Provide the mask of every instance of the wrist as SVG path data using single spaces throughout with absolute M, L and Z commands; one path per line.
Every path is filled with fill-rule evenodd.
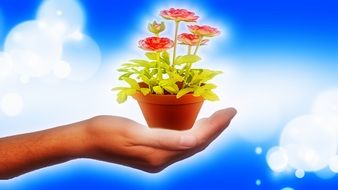
M 59 144 L 58 148 L 59 150 L 66 158 L 68 160 L 86 157 L 91 147 L 90 134 L 88 133 L 88 129 L 90 124 L 89 120 L 85 120 L 79 122 L 70 124 L 53 129 L 51 130 L 55 130 L 54 132 L 58 134 L 60 140 L 58 144 Z

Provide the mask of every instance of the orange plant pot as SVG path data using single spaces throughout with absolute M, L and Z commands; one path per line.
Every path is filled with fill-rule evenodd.
M 161 128 L 177 130 L 186 130 L 192 128 L 193 125 L 201 108 L 204 101 L 203 97 L 195 97 L 191 94 L 187 94 L 177 100 L 176 95 L 161 95 L 149 94 L 145 96 L 142 93 L 138 92 L 133 96 L 138 102 L 148 126 L 152 128 Z

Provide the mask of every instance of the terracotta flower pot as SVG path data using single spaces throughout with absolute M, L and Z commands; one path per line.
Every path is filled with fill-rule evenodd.
M 149 127 L 154 128 L 162 128 L 178 130 L 185 130 L 190 129 L 193 125 L 196 119 L 204 100 L 202 97 L 195 97 L 191 94 L 187 94 L 177 100 L 176 95 L 161 95 L 149 94 L 145 96 L 142 93 L 138 92 L 133 96 L 137 100 Z

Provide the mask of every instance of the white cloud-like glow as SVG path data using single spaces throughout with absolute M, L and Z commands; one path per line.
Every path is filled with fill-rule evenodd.
M 317 115 L 325 115 L 334 116 L 332 115 L 338 116 L 338 89 L 331 89 L 333 90 L 329 90 L 322 93 L 317 97 L 312 107 L 312 112 Z
M 22 23 L 13 29 L 7 37 L 4 53 L 0 53 L 0 80 L 13 74 L 13 70 L 18 73 L 19 81 L 29 85 L 32 78 L 48 75 L 53 75 L 59 79 L 68 79 L 72 81 L 84 81 L 93 77 L 99 69 L 101 62 L 101 55 L 99 47 L 94 40 L 82 33 L 81 29 L 85 21 L 81 7 L 71 0 L 48 0 L 40 7 L 37 20 Z M 281 116 L 286 113 L 294 102 L 301 99 L 308 89 L 302 87 L 303 83 L 297 80 L 302 77 L 295 75 L 276 75 L 269 70 L 260 71 L 254 70 L 254 72 L 235 67 L 236 61 L 222 59 L 218 61 L 206 58 L 200 67 L 216 66 L 225 72 L 214 80 L 220 86 L 217 90 L 222 101 L 215 103 L 205 103 L 200 115 L 207 116 L 212 112 L 229 105 L 238 108 L 238 114 L 229 130 L 233 129 L 246 140 L 263 141 L 272 137 L 276 132 L 281 121 Z M 279 172 L 283 171 L 290 166 L 296 169 L 296 177 L 303 178 L 306 171 L 317 171 L 327 166 L 334 172 L 338 173 L 337 150 L 338 118 L 338 89 L 322 93 L 315 102 L 310 116 L 298 117 L 288 123 L 281 134 L 280 147 L 274 147 L 268 151 L 266 159 L 270 168 L 274 171 Z M 53 91 L 44 93 L 42 100 L 36 93 L 30 92 L 29 101 L 44 104 L 46 109 L 53 109 L 52 101 L 61 102 L 58 108 L 60 115 L 72 115 L 72 119 L 97 114 L 106 113 L 125 116 L 144 123 L 143 116 L 133 100 L 119 106 L 115 101 L 115 96 L 109 89 L 114 85 L 109 83 L 117 78 L 117 74 L 103 73 L 101 80 L 94 85 L 88 84 L 82 88 L 76 88 L 71 85 L 53 86 Z M 1 111 L 8 116 L 17 116 L 22 112 L 24 104 L 23 98 L 14 92 L 4 96 L 0 93 Z M 262 147 L 256 147 L 255 154 L 262 154 Z M 90 101 L 82 102 L 81 98 L 85 93 Z M 34 84 L 28 89 L 43 89 L 42 87 Z M 63 105 L 77 105 L 64 111 Z M 121 59 L 122 55 L 116 55 L 113 60 Z M 114 68 L 108 68 L 114 71 L 118 65 L 114 64 Z M 28 105 L 27 97 L 25 93 L 25 101 Z M 285 92 L 294 93 L 286 96 Z M 32 110 L 37 105 L 30 105 Z M 260 179 L 256 184 L 261 183 Z M 129 57 L 119 63 L 129 59 Z
M 327 166 L 333 172 L 337 173 L 338 169 L 338 161 L 337 157 L 338 143 L 338 118 L 337 120 L 338 112 L 337 108 L 338 106 L 338 89 L 333 89 L 321 93 L 315 100 L 312 107 L 312 111 L 309 115 L 305 115 L 297 117 L 292 120 L 284 127 L 280 137 L 280 148 L 286 149 L 286 153 L 289 159 L 287 164 L 296 170 L 295 175 L 300 178 L 304 175 L 298 171 L 322 172 Z M 269 155 L 267 161 L 269 164 Z
M 336 154 L 337 146 L 337 138 L 335 133 L 331 133 L 315 116 L 311 115 L 304 115 L 296 118 L 289 122 L 285 128 L 284 128 L 280 138 L 280 145 L 286 149 L 289 159 L 289 163 L 293 168 L 297 168 L 302 169 L 305 171 L 316 171 L 322 169 L 327 166 L 330 157 Z
M 13 28 L 8 35 L 5 42 L 4 48 L 5 52 L 9 53 L 12 58 L 14 66 L 16 72 L 22 74 L 24 73 L 34 77 L 39 77 L 48 74 L 51 70 L 54 64 L 60 59 L 62 52 L 62 42 L 52 36 L 44 29 L 39 25 L 38 21 L 28 21 L 20 24 Z
M 76 31 L 83 29 L 85 21 L 85 17 L 82 8 L 78 2 L 74 0 L 48 0 L 43 2 L 38 11 L 37 15 L 37 19 L 44 23 L 48 29 L 53 33 L 64 38 Z
M 101 64 L 101 55 L 99 47 L 93 39 L 86 35 L 82 34 L 80 39 L 78 38 L 67 39 L 63 45 L 63 52 L 62 59 L 68 63 L 72 69 L 69 79 L 77 81 L 84 81 L 89 79 L 95 75 L 99 68 Z
M 52 81 L 54 84 L 62 79 L 68 79 L 81 82 L 89 79 L 95 75 L 101 64 L 101 53 L 99 48 L 95 41 L 81 32 L 85 23 L 85 15 L 79 2 L 75 0 L 47 0 L 43 2 L 38 10 L 36 20 L 25 21 L 12 28 L 5 39 L 4 52 L 0 52 L 0 80 L 11 77 L 22 83 L 19 85 L 30 85 L 31 80 L 36 78 L 42 81 L 48 82 Z M 16 96 L 10 96 L 13 98 L 5 101 L 2 111 L 7 115 L 14 116 L 18 114 L 22 108 L 23 104 L 20 104 L 20 99 Z
M 289 187 L 285 187 L 280 190 L 294 190 L 294 188 Z
M 256 147 L 255 149 L 255 153 L 259 155 L 262 154 L 263 151 L 261 147 Z
M 338 173 L 338 155 L 334 155 L 336 156 L 331 157 L 329 163 L 329 167 L 332 172 L 337 173 Z
M 54 64 L 53 70 L 53 74 L 57 77 L 63 79 L 63 78 L 67 78 L 71 73 L 71 67 L 69 63 L 65 61 L 59 61 L 55 66 Z
M 297 169 L 295 172 L 295 176 L 298 178 L 302 178 L 306 175 L 305 174 L 304 170 L 300 169 Z
M 4 114 L 11 117 L 19 115 L 22 111 L 24 103 L 23 99 L 19 94 L 15 93 L 6 93 L 2 98 L 0 104 L 1 102 L 1 109 Z
M 11 54 L 9 54 L 5 52 L 0 52 L 0 80 L 7 78 L 8 76 L 12 74 L 13 68 L 12 59 L 10 55 Z
M 259 186 L 260 186 L 262 182 L 260 181 L 262 180 L 258 179 L 256 181 L 256 185 Z
M 288 162 L 288 157 L 285 149 L 280 147 L 274 147 L 270 149 L 267 154 L 267 162 L 269 166 L 272 170 L 276 172 L 280 172 L 286 169 Z

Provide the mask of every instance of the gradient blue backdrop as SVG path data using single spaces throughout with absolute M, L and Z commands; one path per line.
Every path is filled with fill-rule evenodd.
M 266 57 L 285 57 L 302 56 L 312 61 L 302 66 L 306 68 L 316 69 L 328 74 L 338 71 L 338 2 L 326 0 L 256 0 L 249 1 L 237 0 L 174 1 L 134 0 L 113 1 L 105 0 L 81 0 L 81 4 L 86 12 L 86 25 L 85 32 L 91 36 L 99 45 L 105 57 L 130 45 L 129 37 L 135 35 L 135 31 L 140 31 L 140 18 L 162 5 L 180 3 L 190 4 L 201 8 L 212 21 L 213 17 L 218 22 L 231 23 L 231 42 L 220 46 L 214 53 L 218 54 L 236 56 L 245 60 L 253 59 L 262 60 Z M 338 176 L 324 180 L 311 173 L 307 174 L 304 179 L 299 179 L 292 175 L 275 175 L 268 167 L 265 160 L 265 154 L 256 155 L 254 149 L 257 145 L 239 139 L 224 147 L 219 147 L 212 155 L 181 168 L 182 164 L 177 165 L 162 174 L 153 175 L 122 167 L 118 171 L 109 164 L 83 160 L 75 161 L 41 171 L 6 182 L 0 182 L 0 189 L 127 189 L 280 189 L 284 187 L 291 187 L 295 189 L 338 189 Z M 0 31 L 0 48 L 3 47 L 4 38 L 11 28 L 20 22 L 34 18 L 37 8 L 41 4 L 41 0 L 0 0 L 0 9 L 3 14 L 3 27 Z M 257 65 L 247 65 L 243 60 L 242 67 L 262 67 L 267 66 L 274 67 L 274 63 L 261 62 L 262 66 L 257 60 Z M 265 150 L 279 142 L 277 138 L 259 145 Z M 256 179 L 261 179 L 262 185 L 256 186 Z M 330 83 L 337 84 L 338 78 Z

